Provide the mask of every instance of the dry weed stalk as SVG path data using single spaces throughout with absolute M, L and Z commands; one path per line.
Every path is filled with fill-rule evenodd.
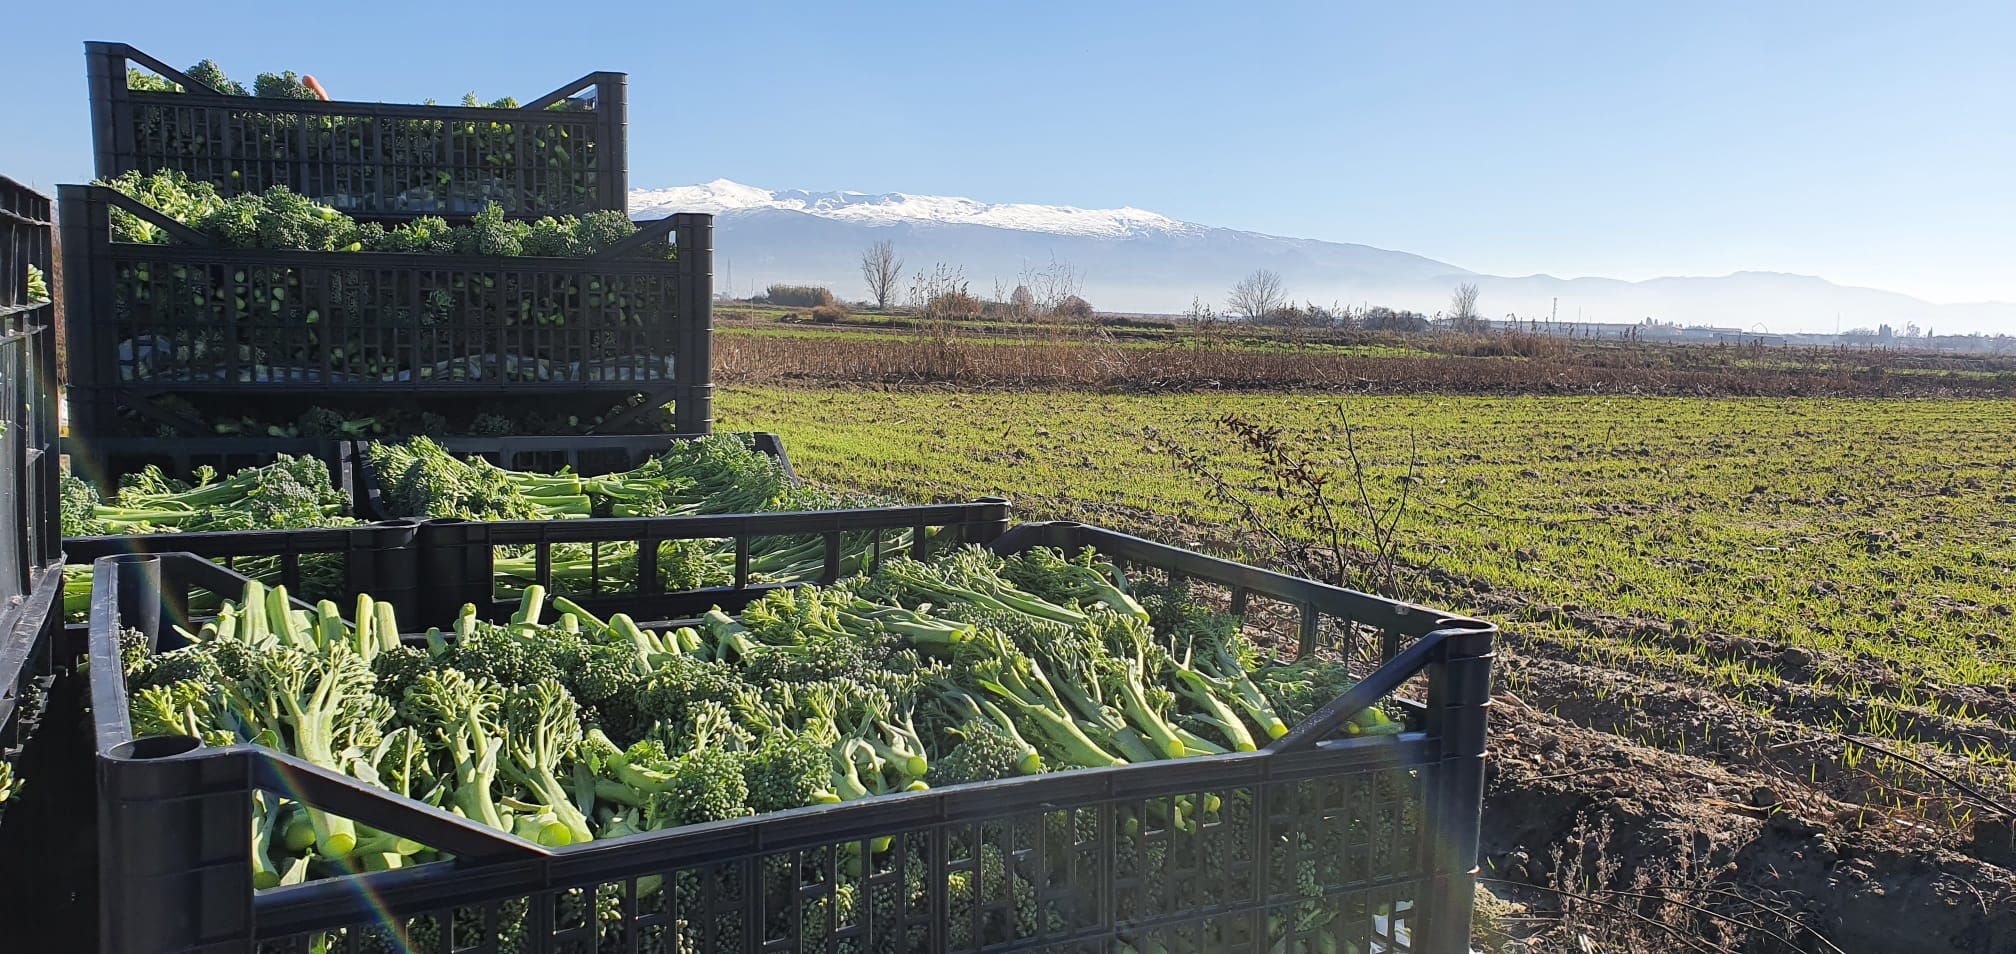
M 1182 468 L 1205 485 L 1209 498 L 1232 508 L 1239 522 L 1267 542 L 1270 562 L 1288 566 L 1298 573 L 1339 586 L 1356 586 L 1389 595 L 1402 595 L 1398 526 L 1411 501 L 1412 488 L 1418 481 L 1417 435 L 1410 429 L 1407 474 L 1398 479 L 1399 491 L 1386 500 L 1376 499 L 1351 421 L 1341 404 L 1336 410 L 1345 454 L 1341 471 L 1316 459 L 1278 426 L 1261 424 L 1233 412 L 1222 415 L 1214 422 L 1229 435 L 1235 445 L 1249 454 L 1264 477 L 1264 493 L 1280 508 L 1263 507 L 1252 490 L 1238 486 L 1225 471 L 1223 460 L 1210 452 L 1184 446 L 1150 427 L 1143 434 L 1151 447 L 1174 458 Z

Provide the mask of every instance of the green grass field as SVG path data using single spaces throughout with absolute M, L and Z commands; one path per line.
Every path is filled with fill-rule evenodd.
M 1172 460 L 1143 448 L 1145 426 L 1240 465 L 1214 418 L 1229 410 L 1301 435 L 1333 461 L 1343 452 L 1333 427 L 1340 409 L 1351 419 L 1378 498 L 1391 500 L 1412 456 L 1420 474 L 1400 530 L 1404 560 L 1447 573 L 1440 583 L 1417 577 L 1416 599 L 1517 620 L 1522 634 L 1597 643 L 1607 656 L 1681 668 L 1738 694 L 1773 680 L 1767 669 L 1728 654 L 1728 637 L 1808 649 L 1829 684 L 1850 697 L 1900 699 L 1964 723 L 1980 715 L 1930 697 L 1954 687 L 1998 687 L 2016 681 L 2016 593 L 2016 407 L 1994 402 L 1568 398 L 1366 397 L 1201 394 L 1154 396 L 1092 394 L 729 388 L 718 399 L 724 428 L 778 431 L 806 477 L 918 498 L 1012 497 L 1027 515 L 1073 518 L 1166 536 L 1224 540 L 1233 515 Z M 1624 625 L 1569 628 L 1565 617 L 1594 615 Z M 2001 752 L 1969 752 L 1978 763 L 2007 760 Z M 1232 472 L 1252 483 L 1258 472 L 1234 465 Z

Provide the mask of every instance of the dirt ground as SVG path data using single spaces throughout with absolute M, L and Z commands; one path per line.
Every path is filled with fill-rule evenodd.
M 1710 691 L 1582 661 L 1570 643 L 1522 639 L 1513 625 L 1499 652 L 1482 855 L 1487 889 L 1506 901 L 1480 916 L 1480 939 L 1503 951 L 1663 950 L 2016 952 L 2016 852 L 2010 851 L 2008 820 L 1986 818 L 1978 809 L 1966 824 L 1929 822 L 1919 804 L 1897 805 L 1904 780 L 1848 766 L 1850 741 L 1814 727 L 1829 704 L 1825 687 L 1787 683 L 1787 703 L 1768 718 Z M 1672 744 L 1641 744 L 1655 726 L 1669 739 L 1691 738 L 1684 755 Z M 1949 784 L 1928 775 L 1920 786 L 1929 790 Z

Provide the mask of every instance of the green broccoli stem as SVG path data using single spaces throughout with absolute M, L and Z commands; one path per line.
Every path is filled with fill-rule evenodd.
M 979 685 L 1013 705 L 1056 744 L 1068 762 L 1089 767 L 1123 766 L 1126 762 L 1110 754 L 1080 729 L 1033 659 L 1020 657 L 998 668 L 1000 679 L 979 679 Z
M 871 793 L 860 776 L 858 763 L 855 757 L 857 747 L 867 747 L 867 743 L 858 739 L 849 739 L 835 749 L 833 757 L 833 790 L 840 801 L 852 801 L 868 797 Z M 872 759 L 875 755 L 870 747 L 868 757 Z
M 1165 758 L 1180 758 L 1186 754 L 1187 747 L 1177 734 L 1176 727 L 1166 720 L 1147 699 L 1144 683 L 1145 669 L 1137 659 L 1115 659 L 1109 667 L 1109 682 L 1120 698 L 1121 708 L 1131 725 L 1143 734 L 1152 745 L 1160 750 Z
M 281 833 L 278 825 L 281 813 L 275 797 L 256 790 L 253 794 L 253 887 L 260 890 L 276 887 L 281 883 L 282 872 L 272 859 L 275 836 Z
M 1107 737 L 1121 757 L 1133 763 L 1138 763 L 1159 760 L 1168 756 L 1156 754 L 1139 731 L 1129 726 L 1112 733 Z
M 1194 756 L 1226 754 L 1229 750 L 1222 746 L 1203 738 L 1188 730 L 1179 726 L 1175 728 L 1175 734 L 1183 743 L 1186 756 Z
M 1214 680 L 1182 663 L 1174 663 L 1170 670 L 1177 680 L 1179 692 L 1204 711 L 1203 719 L 1218 729 L 1236 751 L 1256 751 L 1258 746 L 1238 714 L 1225 703 Z
M 1270 740 L 1280 738 L 1288 733 L 1289 728 L 1270 702 L 1236 659 L 1232 658 L 1221 648 L 1210 660 L 1214 672 L 1230 701 L 1239 707 L 1256 724 L 1262 727 Z

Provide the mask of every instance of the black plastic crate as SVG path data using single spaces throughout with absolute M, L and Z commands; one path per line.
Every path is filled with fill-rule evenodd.
M 677 431 L 704 434 L 711 430 L 712 217 L 682 213 L 644 224 L 633 238 L 585 259 L 230 249 L 105 186 L 65 186 L 60 187 L 64 234 L 67 349 L 73 433 L 117 434 L 117 403 L 144 403 L 147 395 L 182 394 L 353 397 L 394 394 L 469 397 L 646 393 L 648 407 L 674 403 Z M 154 222 L 176 238 L 176 245 L 113 242 L 111 210 L 116 207 Z M 676 261 L 647 251 L 666 238 L 677 247 Z
M 36 580 L 24 598 L 0 606 L 0 762 L 19 789 L 0 803 L 0 918 L 11 948 L 23 950 L 89 951 L 95 916 L 95 837 L 88 818 L 78 817 L 93 800 L 90 722 L 84 711 L 89 686 L 79 666 L 87 640 L 64 637 L 59 609 L 64 575 L 60 563 L 39 568 Z
M 47 197 L 0 177 L 0 601 L 13 601 L 28 593 L 41 568 L 58 557 L 57 484 L 59 463 L 55 446 L 58 434 L 56 372 L 52 204 Z M 30 301 L 27 268 L 39 268 L 51 293 L 51 301 Z
M 543 473 L 558 473 L 563 467 L 585 476 L 597 476 L 634 468 L 668 450 L 675 443 L 707 436 L 699 434 L 658 435 L 516 436 L 491 438 L 453 437 L 438 440 L 445 449 L 458 456 L 477 456 L 505 469 Z M 391 519 L 381 500 L 381 483 L 364 449 L 366 442 L 350 442 L 340 448 L 341 466 L 358 515 L 375 520 Z M 747 435 L 754 449 L 775 458 L 793 482 L 798 482 L 780 438 L 772 432 L 754 432 Z
M 236 570 L 322 598 L 372 592 L 406 612 L 418 613 L 421 604 L 406 598 L 421 551 L 432 541 L 454 539 L 457 564 L 474 573 L 494 574 L 495 547 L 476 550 L 493 536 L 488 524 L 387 518 L 378 500 L 378 486 L 358 442 L 220 438 L 170 441 L 140 438 L 72 440 L 62 445 L 72 471 L 110 494 L 121 476 L 153 464 L 175 477 L 188 478 L 199 464 L 225 473 L 273 462 L 277 454 L 314 454 L 330 465 L 331 478 L 352 500 L 351 514 L 373 524 L 312 530 L 178 533 L 73 537 L 62 540 L 62 552 L 73 567 L 101 557 L 121 553 L 193 552 Z M 453 438 L 442 441 L 454 453 L 483 456 L 503 466 L 572 466 L 582 473 L 597 474 L 630 467 L 695 434 L 625 437 L 570 437 Z M 1005 519 L 1005 509 L 987 505 L 854 511 L 844 518 L 789 522 L 790 514 L 758 517 L 741 548 L 764 533 L 854 533 L 873 532 L 893 546 L 916 534 L 931 538 L 950 526 L 949 540 L 965 539 L 967 525 Z M 664 523 L 698 518 L 590 518 L 566 521 L 567 529 L 540 533 L 517 529 L 533 522 L 515 523 L 495 531 L 512 540 L 527 536 L 600 545 L 627 544 L 638 550 L 672 539 L 733 535 L 741 525 L 726 517 L 704 525 L 676 523 L 670 532 Z M 788 476 L 792 473 L 781 440 L 769 432 L 747 434 L 754 448 L 776 458 Z M 490 604 L 505 606 L 512 591 L 501 580 L 494 582 Z M 639 562 L 644 574 L 630 579 L 656 579 L 655 550 Z M 434 523 L 455 525 L 452 537 L 423 525 Z M 589 604 L 608 597 L 606 593 L 576 594 Z M 551 544 L 539 551 L 550 570 Z
M 1493 626 L 1108 532 L 1065 523 L 1017 526 L 988 544 L 1004 554 L 1033 546 L 1094 547 L 1126 566 L 1220 584 L 1238 601 L 1267 598 L 1298 609 L 1305 635 L 1331 627 L 1392 655 L 1347 694 L 1260 751 L 966 785 L 711 823 L 558 849 L 541 848 L 266 749 L 201 749 L 188 738 L 132 738 L 122 678 L 94 678 L 90 691 L 98 724 L 101 945 L 104 952 L 400 950 L 388 933 L 452 925 L 454 950 L 501 950 L 499 932 L 513 934 L 510 951 L 1029 951 L 1468 951 L 1483 777 Z M 251 888 L 251 791 L 270 791 L 439 848 L 458 860 L 262 891 Z M 242 581 L 196 558 L 173 554 L 100 560 L 91 641 L 91 671 L 118 674 L 121 627 L 159 634 L 180 594 L 192 586 L 227 591 Z M 1350 738 L 1339 730 L 1353 713 L 1390 697 L 1420 675 L 1428 687 L 1397 738 Z M 1143 824 L 1183 799 L 1221 805 L 1217 820 L 1185 826 Z M 863 900 L 843 919 L 832 899 L 843 886 Z M 616 913 L 615 926 L 599 934 L 597 909 Z
M 57 564 L 39 569 L 33 585 L 24 597 L 0 606 L 0 762 L 12 763 L 40 721 L 51 682 L 67 662 L 56 639 L 60 618 L 51 611 L 60 599 L 61 565 Z M 4 821 L 14 806 L 13 801 L 0 801 L 0 821 Z M 0 876 L 6 876 L 7 866 L 0 864 Z
M 259 192 L 280 184 L 360 219 L 395 220 L 420 216 L 467 217 L 495 202 L 512 218 L 627 210 L 627 77 L 613 72 L 590 73 L 518 108 L 408 105 L 268 98 L 222 94 L 126 43 L 86 42 L 97 176 L 105 179 L 130 171 L 177 170 L 229 193 Z M 149 70 L 185 89 L 179 93 L 128 89 L 129 65 Z
M 717 605 L 734 612 L 771 589 L 811 582 L 829 583 L 904 552 L 921 557 L 963 543 L 987 543 L 1008 526 L 1010 507 L 1005 499 L 985 498 L 966 503 L 793 513 L 542 521 L 426 521 L 419 527 L 420 575 L 426 582 L 418 598 L 421 624 L 447 627 L 464 605 L 474 604 L 485 619 L 507 620 L 517 607 L 518 589 L 506 585 L 498 571 L 499 551 L 530 552 L 517 562 L 531 566 L 521 583 L 540 585 L 595 612 L 626 612 L 635 618 L 661 620 L 696 616 Z M 714 540 L 733 546 L 733 567 L 727 584 L 689 589 L 668 589 L 659 576 L 657 558 L 661 544 L 683 540 Z M 753 582 L 751 566 L 753 543 L 761 539 L 796 539 L 820 548 L 819 568 L 787 582 Z M 637 554 L 633 566 L 591 573 L 587 585 L 557 581 L 553 571 L 556 548 L 592 546 L 595 558 L 613 563 L 617 549 Z

